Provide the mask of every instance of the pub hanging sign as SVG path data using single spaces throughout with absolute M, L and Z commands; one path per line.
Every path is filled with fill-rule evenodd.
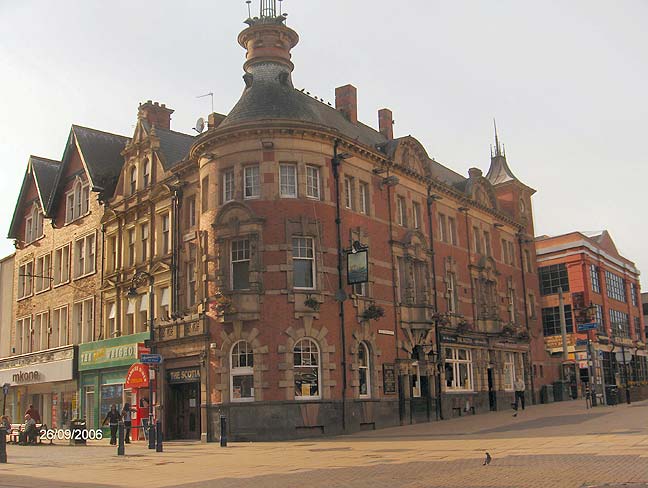
M 368 282 L 368 248 L 364 246 L 358 241 L 354 241 L 351 250 L 347 250 L 347 284 L 352 285 L 359 284 Z

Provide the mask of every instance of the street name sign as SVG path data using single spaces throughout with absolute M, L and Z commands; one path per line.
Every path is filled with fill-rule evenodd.
M 596 330 L 598 327 L 598 323 L 587 323 L 583 324 L 578 324 L 578 332 L 583 332 L 591 330 Z
M 144 364 L 160 364 L 162 361 L 162 356 L 159 354 L 142 354 L 140 358 L 140 362 Z

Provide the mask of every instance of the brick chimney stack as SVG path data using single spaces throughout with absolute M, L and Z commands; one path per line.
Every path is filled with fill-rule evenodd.
M 165 104 L 161 104 L 148 100 L 147 102 L 139 105 L 138 114 L 139 118 L 147 121 L 151 125 L 153 125 L 157 128 L 170 129 L 171 115 L 174 111 L 173 109 L 167 108 Z
M 336 109 L 342 112 L 345 117 L 353 124 L 357 124 L 357 90 L 353 85 L 349 84 L 335 89 L 335 97 Z
M 394 124 L 392 111 L 386 108 L 384 108 L 378 111 L 379 125 L 379 131 L 389 140 L 393 140 L 393 124 Z

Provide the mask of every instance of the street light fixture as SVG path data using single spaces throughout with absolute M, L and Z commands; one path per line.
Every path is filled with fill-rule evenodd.
M 143 285 L 148 281 L 149 287 L 149 309 L 148 313 L 149 325 L 149 347 L 152 354 L 154 351 L 154 326 L 153 309 L 154 287 L 154 276 L 145 271 L 139 271 L 134 274 L 127 296 L 130 300 L 138 297 L 137 288 Z M 153 382 L 149 373 L 149 405 L 148 428 L 148 433 L 149 449 L 155 449 L 155 427 L 153 421 Z
M 628 372 L 626 359 L 625 352 L 625 346 L 623 342 L 623 337 L 620 337 L 621 341 L 621 350 L 623 358 L 623 375 L 625 379 L 624 383 L 626 384 L 624 386 L 626 399 L 627 404 L 631 404 L 630 391 L 629 393 Z M 621 331 L 623 331 L 623 322 L 617 322 L 616 324 L 618 328 L 621 336 Z

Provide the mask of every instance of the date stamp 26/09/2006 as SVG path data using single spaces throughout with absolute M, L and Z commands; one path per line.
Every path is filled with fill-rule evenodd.
M 99 440 L 103 439 L 103 431 L 100 429 L 76 429 L 72 430 L 68 429 L 44 429 L 40 431 L 40 437 L 44 439 L 51 440 Z

